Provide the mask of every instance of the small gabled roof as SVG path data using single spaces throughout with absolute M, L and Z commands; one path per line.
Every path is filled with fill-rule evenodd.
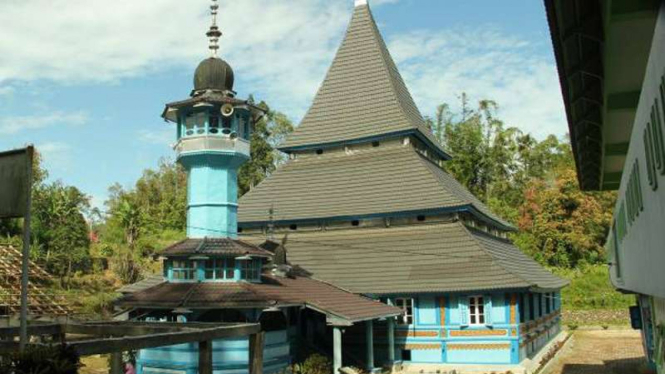
M 162 283 L 150 288 L 121 297 L 116 303 L 121 306 L 155 308 L 176 308 L 181 307 L 195 309 L 252 308 L 303 306 L 325 314 L 337 322 L 350 323 L 400 315 L 401 309 L 346 291 L 327 283 L 301 276 L 279 277 L 263 274 L 262 283 L 208 283 L 204 282 L 190 283 Z
M 251 256 L 268 258 L 272 256 L 271 252 L 263 248 L 237 239 L 227 238 L 189 238 L 180 241 L 166 248 L 161 254 L 165 256 L 174 256 L 207 255 L 236 256 L 249 255 Z
M 466 227 L 461 222 L 442 222 L 393 227 L 355 228 L 289 233 L 287 247 L 289 262 L 298 265 L 315 277 L 356 293 L 377 295 L 407 293 L 434 292 L 475 292 L 479 291 L 525 289 L 540 290 L 556 290 L 566 285 L 567 281 L 552 274 L 509 242 Z
M 424 157 L 410 145 L 394 142 L 348 154 L 342 150 L 327 152 L 321 155 L 303 155 L 279 167 L 273 174 L 243 196 L 239 202 L 238 219 L 241 226 L 256 223 L 315 220 L 320 219 L 354 219 L 398 213 L 425 214 L 443 211 L 472 211 L 476 216 L 504 229 L 512 230 L 512 226 L 490 211 L 485 205 L 442 169 Z M 268 213 L 272 207 L 273 214 Z
M 303 149 L 329 146 L 381 137 L 394 136 L 398 134 L 413 133 L 431 147 L 444 159 L 450 158 L 445 152 L 431 133 L 412 98 L 394 62 L 378 29 L 368 5 L 361 5 L 356 7 L 345 37 L 320 88 L 309 110 L 298 127 L 286 140 L 280 149 L 287 152 Z

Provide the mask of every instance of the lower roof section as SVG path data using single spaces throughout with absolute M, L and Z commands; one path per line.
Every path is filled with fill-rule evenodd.
M 566 285 L 567 281 L 552 274 L 509 242 L 466 227 L 460 222 L 423 224 L 383 228 L 358 228 L 311 232 L 294 232 L 289 234 L 286 243 L 288 261 L 301 267 L 317 279 L 324 280 L 344 289 L 357 293 L 379 295 L 427 292 L 461 292 L 525 288 L 537 290 L 556 290 Z
M 120 306 L 139 308 L 185 308 L 194 309 L 259 308 L 297 306 L 304 306 L 325 314 L 332 320 L 350 323 L 400 315 L 401 309 L 346 291 L 327 283 L 301 276 L 281 277 L 263 274 L 262 283 L 169 283 L 165 282 L 143 290 L 123 296 L 115 303 Z

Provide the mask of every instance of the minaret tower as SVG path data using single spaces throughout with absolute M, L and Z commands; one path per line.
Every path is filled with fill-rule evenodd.
M 222 35 L 217 25 L 218 0 L 212 0 L 211 11 L 212 23 L 207 33 L 211 55 L 199 64 L 194 75 L 194 88 L 188 99 L 167 104 L 162 116 L 167 121 L 177 124 L 177 142 L 174 148 L 177 154 L 177 160 L 188 171 L 187 222 L 187 237 L 192 238 L 237 238 L 237 175 L 239 167 L 250 158 L 250 136 L 254 122 L 265 113 L 247 101 L 236 98 L 236 94 L 233 90 L 234 74 L 230 65 L 218 56 L 219 40 Z

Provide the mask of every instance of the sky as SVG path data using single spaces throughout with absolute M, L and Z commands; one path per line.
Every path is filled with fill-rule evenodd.
M 187 98 L 192 88 L 192 75 L 198 63 L 209 55 L 205 34 L 210 23 L 209 0 L 1 0 L 0 5 L 0 151 L 33 143 L 42 155 L 51 179 L 75 186 L 91 197 L 94 206 L 102 207 L 109 187 L 116 182 L 130 188 L 145 168 L 155 168 L 162 157 L 174 159 L 175 128 L 160 118 L 165 103 Z M 458 109 L 460 93 L 466 92 L 471 100 L 492 99 L 500 105 L 499 116 L 506 123 L 541 139 L 550 134 L 562 136 L 567 132 L 563 104 L 542 0 L 369 0 L 374 16 L 392 54 L 422 114 L 433 116 L 436 106 L 445 102 Z M 234 88 L 241 98 L 252 94 L 298 123 L 306 111 L 326 73 L 353 12 L 353 0 L 220 0 L 221 56 L 232 65 L 237 79 Z

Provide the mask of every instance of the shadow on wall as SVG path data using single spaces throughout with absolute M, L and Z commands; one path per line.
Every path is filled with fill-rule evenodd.
M 560 373 L 556 372 L 549 373 L 551 374 L 635 374 L 656 374 L 656 371 L 648 368 L 644 358 L 626 358 L 628 359 L 606 360 L 601 364 L 565 364 Z

